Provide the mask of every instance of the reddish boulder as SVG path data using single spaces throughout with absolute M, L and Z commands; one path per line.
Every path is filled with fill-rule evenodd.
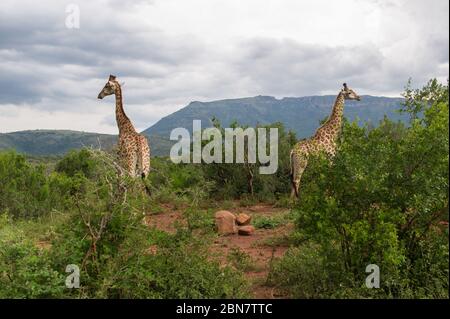
M 241 226 L 250 224 L 251 218 L 252 217 L 244 213 L 240 213 L 236 218 L 236 223 Z
M 237 233 L 236 219 L 235 215 L 228 211 L 223 210 L 215 213 L 215 221 L 217 232 L 222 235 L 234 234 Z
M 255 227 L 250 225 L 245 225 L 247 226 L 240 226 L 238 229 L 238 234 L 241 235 L 248 236 L 252 235 L 255 231 Z

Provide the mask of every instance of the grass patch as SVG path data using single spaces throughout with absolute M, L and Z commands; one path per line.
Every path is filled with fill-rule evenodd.
M 247 253 L 243 251 L 239 248 L 232 248 L 230 252 L 227 257 L 229 262 L 230 262 L 233 267 L 240 271 L 246 272 L 249 271 L 256 270 L 255 264 L 252 258 Z
M 294 215 L 290 212 L 285 212 L 283 213 L 271 216 L 257 216 L 259 215 L 254 216 L 252 223 L 257 229 L 272 229 L 285 225 L 290 222 L 294 220 Z

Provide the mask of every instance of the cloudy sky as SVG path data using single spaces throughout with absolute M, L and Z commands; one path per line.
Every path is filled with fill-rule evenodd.
M 50 1 L 0 0 L 0 133 L 28 129 L 67 129 L 111 133 L 116 133 L 113 97 L 97 100 L 97 95 L 105 83 L 109 74 L 115 74 L 124 85 L 123 91 L 126 111 L 139 130 L 147 128 L 163 117 L 195 100 L 204 101 L 260 95 L 270 95 L 278 97 L 329 94 L 337 93 L 342 82 L 346 82 L 360 94 L 398 96 L 410 76 L 417 87 L 433 77 L 445 82 L 449 72 L 449 0 L 443 0 L 213 0 L 146 0 Z M 67 28 L 67 23 L 73 21 L 66 10 L 72 2 L 80 9 L 80 28 Z

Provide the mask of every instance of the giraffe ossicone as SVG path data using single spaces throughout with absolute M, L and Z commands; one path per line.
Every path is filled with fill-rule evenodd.
M 334 157 L 336 150 L 336 143 L 341 131 L 344 106 L 345 100 L 361 100 L 360 96 L 357 94 L 344 83 L 342 89 L 339 93 L 335 101 L 331 114 L 325 123 L 318 128 L 312 137 L 298 142 L 293 148 L 290 153 L 291 173 L 291 197 L 299 197 L 299 190 L 301 178 L 303 173 L 306 168 L 308 161 L 310 155 L 317 154 L 324 151 L 330 158 Z

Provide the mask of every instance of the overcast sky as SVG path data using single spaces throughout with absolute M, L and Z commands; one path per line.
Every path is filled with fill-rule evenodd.
M 137 128 L 142 130 L 194 100 L 204 101 L 260 95 L 270 95 L 278 97 L 330 94 L 336 94 L 344 81 L 360 94 L 399 96 L 409 76 L 418 87 L 434 76 L 445 83 L 449 72 L 449 0 L 443 0 L 229 0 L 162 0 L 42 1 L 0 0 L 0 133 L 28 129 L 67 129 L 111 133 L 117 133 L 113 97 L 96 100 L 110 73 L 116 75 L 121 82 L 125 82 L 123 89 L 125 109 Z M 71 3 L 78 5 L 80 12 L 80 28 L 66 28 L 67 5 Z

